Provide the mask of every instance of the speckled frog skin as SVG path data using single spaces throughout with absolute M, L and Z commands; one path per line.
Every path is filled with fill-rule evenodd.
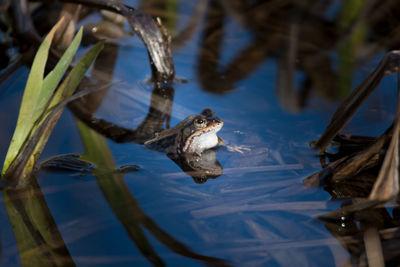
M 187 117 L 181 122 L 174 127 L 163 131 L 156 135 L 156 137 L 145 142 L 145 146 L 153 150 L 161 151 L 167 153 L 179 154 L 186 153 L 195 153 L 200 154 L 205 150 L 212 148 L 224 142 L 215 134 L 223 127 L 223 122 L 220 118 L 216 117 L 211 109 L 204 109 L 200 114 Z

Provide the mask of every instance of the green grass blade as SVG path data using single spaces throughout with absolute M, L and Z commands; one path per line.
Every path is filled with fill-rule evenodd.
M 33 145 L 31 151 L 26 155 L 19 155 L 22 148 L 33 135 L 38 127 L 45 122 L 48 115 L 58 104 L 72 95 L 76 89 L 88 69 L 103 47 L 102 43 L 95 45 L 88 53 L 83 56 L 67 76 L 61 85 L 56 89 L 73 59 L 79 47 L 82 37 L 82 28 L 80 29 L 68 48 L 53 70 L 44 79 L 43 77 L 51 43 L 55 33 L 63 20 L 60 20 L 48 34 L 39 48 L 34 60 L 24 93 L 16 128 L 3 166 L 2 175 L 5 174 L 10 166 L 16 158 L 25 158 L 25 163 L 19 167 L 22 173 L 21 177 L 25 177 L 32 170 L 48 139 L 55 125 L 62 113 L 63 108 L 59 110 L 56 114 L 52 116 L 51 121 L 47 120 L 48 126 L 40 128 L 42 129 L 35 139 L 37 143 Z
M 2 171 L 3 175 L 11 163 L 15 158 L 26 139 L 35 121 L 39 116 L 38 114 L 34 114 L 39 97 L 40 91 L 42 89 L 44 72 L 51 43 L 56 31 L 61 24 L 62 20 L 60 20 L 53 28 L 43 41 L 34 59 L 27 82 L 22 100 L 17 123 L 5 160 Z
M 50 111 L 60 103 L 72 95 L 75 91 L 86 72 L 94 60 L 103 48 L 103 43 L 98 43 L 89 50 L 78 62 L 67 76 L 63 82 L 59 87 L 51 101 L 49 106 L 48 111 Z M 38 157 L 34 155 L 40 155 L 50 135 L 53 130 L 56 123 L 52 123 L 52 127 L 47 127 L 36 147 L 34 152 L 27 164 L 24 171 L 25 174 L 29 173 L 33 168 L 38 158 Z M 54 120 L 58 120 L 61 115 L 63 110 L 60 110 L 56 116 L 55 114 Z M 45 115 L 39 125 L 43 122 L 46 117 Z
M 84 76 L 86 72 L 91 65 L 94 60 L 98 55 L 103 48 L 104 44 L 100 42 L 93 46 L 78 62 L 73 68 L 56 92 L 49 107 L 50 109 L 73 94 Z
M 98 43 L 89 50 L 78 62 L 64 80 L 57 90 L 49 105 L 48 109 L 45 111 L 46 113 L 50 112 L 61 102 L 72 96 L 86 72 L 103 47 L 103 43 Z M 35 164 L 44 148 L 45 145 L 58 120 L 62 113 L 63 109 L 60 109 L 54 116 L 51 120 L 48 127 L 46 127 L 42 135 L 35 148 L 32 155 L 26 155 L 30 157 L 24 169 L 22 177 L 24 177 L 33 170 Z M 39 127 L 46 119 L 48 114 L 46 114 L 41 120 L 37 127 Z
M 39 102 L 36 109 L 39 115 L 43 112 L 43 109 L 50 98 L 67 70 L 73 59 L 79 47 L 82 37 L 82 33 L 83 29 L 82 26 L 67 49 L 54 68 L 44 79 L 42 89 L 39 96 Z
M 36 130 L 28 139 L 24 144 L 21 151 L 15 159 L 10 165 L 5 174 L 2 178 L 8 180 L 12 184 L 20 185 L 22 181 L 22 183 L 26 183 L 27 175 L 32 176 L 24 170 L 26 170 L 27 162 L 31 159 L 32 155 L 37 158 L 41 155 L 37 154 L 33 155 L 34 151 L 36 151 L 39 142 L 45 132 L 47 128 L 52 128 L 57 121 L 56 115 L 65 108 L 66 105 L 78 99 L 99 89 L 97 88 L 87 88 L 80 91 L 65 100 L 56 106 L 43 122 Z

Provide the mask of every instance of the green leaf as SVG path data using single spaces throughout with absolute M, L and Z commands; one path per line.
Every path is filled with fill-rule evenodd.
M 44 112 L 46 113 L 41 119 L 40 123 L 35 127 L 39 127 L 42 123 L 43 124 L 49 113 L 55 108 L 59 105 L 59 103 L 69 98 L 75 91 L 86 72 L 103 47 L 103 43 L 99 43 L 94 46 L 81 58 L 58 88 L 48 107 Z M 35 148 L 35 149 L 31 155 L 23 155 L 30 157 L 24 168 L 23 175 L 20 177 L 24 177 L 33 170 L 35 164 L 43 150 L 45 145 L 53 130 L 56 123 L 63 112 L 63 108 L 57 112 L 46 127 L 41 136 Z
M 43 112 L 51 112 L 58 104 L 71 96 L 75 91 L 86 72 L 94 60 L 103 48 L 103 43 L 98 43 L 89 50 L 78 62 L 67 76 L 61 85 L 60 85 L 50 103 L 48 110 Z M 56 123 L 55 122 L 50 124 L 50 127 L 47 127 L 43 134 L 25 168 L 24 173 L 26 174 L 30 172 L 33 168 L 36 162 L 39 157 L 34 155 L 40 155 L 50 135 L 53 130 Z M 58 121 L 58 120 L 62 113 L 63 109 L 61 109 L 54 117 L 52 120 Z M 41 125 L 47 116 L 46 114 L 42 119 L 38 126 Z
M 71 96 L 75 91 L 86 72 L 91 65 L 94 60 L 98 55 L 103 48 L 104 44 L 100 42 L 95 45 L 81 58 L 68 75 L 63 82 L 59 87 L 54 96 L 49 107 L 50 109 L 56 105 L 60 102 Z
M 42 89 L 39 96 L 39 101 L 36 108 L 39 115 L 43 112 L 43 109 L 61 80 L 67 70 L 73 59 L 79 47 L 82 37 L 83 28 L 81 27 L 71 43 L 55 67 L 44 79 Z
M 46 118 L 55 107 L 73 94 L 87 70 L 90 66 L 103 47 L 102 43 L 95 45 L 88 53 L 83 56 L 67 76 L 56 91 L 56 89 L 73 59 L 76 52 L 79 47 L 82 36 L 82 28 L 81 28 L 68 48 L 53 70 L 43 79 L 45 67 L 52 39 L 62 20 L 60 20 L 47 36 L 41 45 L 35 57 L 27 83 L 22 101 L 16 128 L 3 166 L 2 175 L 5 174 L 10 166 L 17 157 L 25 158 L 26 165 L 18 167 L 23 170 L 21 177 L 25 177 L 32 170 L 44 147 L 55 125 L 62 113 L 63 108 L 59 110 L 52 116 L 51 120 L 47 120 L 48 125 L 40 128 L 42 129 L 35 139 L 36 144 L 32 144 L 32 149 L 25 155 L 19 155 L 22 147 L 33 135 L 38 127 L 45 123 Z
M 25 89 L 21 105 L 17 123 L 6 157 L 3 167 L 2 173 L 3 175 L 9 166 L 18 154 L 20 149 L 27 138 L 35 121 L 39 116 L 39 114 L 35 114 L 36 107 L 38 102 L 41 89 L 42 89 L 44 72 L 51 43 L 56 31 L 61 24 L 63 19 L 61 19 L 53 28 L 46 37 L 39 48 L 34 59 Z

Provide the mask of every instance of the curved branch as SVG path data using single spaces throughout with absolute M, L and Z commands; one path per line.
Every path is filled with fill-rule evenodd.
M 137 35 L 141 38 L 145 45 L 149 54 L 151 67 L 154 81 L 160 82 L 169 81 L 174 78 L 175 72 L 171 48 L 171 38 L 168 32 L 159 19 L 155 20 L 148 14 L 123 4 L 116 1 L 104 0 L 57 0 L 50 3 L 59 2 L 64 2 L 80 4 L 107 10 L 123 15 Z M 44 0 L 40 2 L 50 2 L 45 0 Z

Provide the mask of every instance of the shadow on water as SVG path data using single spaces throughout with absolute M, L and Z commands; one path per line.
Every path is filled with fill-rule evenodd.
M 355 81 L 363 74 L 362 64 L 374 64 L 383 53 L 400 46 L 398 1 L 268 1 L 216 0 L 191 3 L 153 0 L 129 3 L 160 19 L 172 36 L 172 48 L 176 57 L 177 78 L 168 82 L 157 82 L 157 67 L 140 58 L 147 52 L 124 27 L 124 23 L 112 21 L 103 13 L 101 21 L 94 23 L 99 17 L 90 9 L 82 9 L 82 23 L 86 25 L 85 42 L 89 47 L 94 40 L 107 38 L 105 47 L 97 59 L 90 74 L 81 85 L 81 89 L 100 87 L 105 89 L 74 101 L 69 106 L 85 152 L 78 156 L 57 156 L 39 166 L 72 171 L 94 177 L 99 190 L 130 241 L 147 261 L 156 266 L 182 264 L 182 258 L 213 266 L 236 265 L 275 266 L 341 264 L 365 265 L 384 261 L 388 264 L 399 263 L 399 212 L 398 201 L 386 206 L 370 207 L 337 217 L 322 216 L 367 197 L 377 176 L 377 170 L 372 169 L 349 180 L 326 184 L 324 190 L 304 188 L 300 181 L 320 168 L 316 154 L 305 143 L 315 138 L 327 122 L 318 115 L 308 116 L 310 106 L 327 117 L 331 111 L 326 103 L 341 100 L 348 95 Z M 46 202 L 47 195 L 42 192 L 35 177 L 30 183 L 20 188 L 3 190 L 3 197 L 22 265 L 36 264 L 42 266 L 74 266 L 77 257 L 70 248 L 75 245 L 65 241 Z M 142 149 L 142 145 L 173 125 L 176 120 L 189 115 L 192 108 L 199 112 L 210 105 L 226 121 L 223 131 L 230 142 L 225 148 L 209 149 L 200 154 L 159 153 Z M 104 103 L 117 107 L 110 99 L 122 76 L 134 84 L 150 73 L 153 79 L 140 89 L 150 94 L 149 101 L 133 99 L 144 106 L 135 114 L 128 115 L 135 118 L 136 127 L 126 127 L 101 116 Z M 4 85 L 10 76 L 23 65 L 29 65 L 31 55 L 25 54 L 23 43 L 20 48 L 21 60 L 2 67 L 0 80 Z M 60 4 L 46 4 L 37 9 L 33 18 L 38 28 L 51 17 L 49 10 L 59 12 Z M 14 45 L 10 36 L 2 37 L 0 57 L 10 62 Z M 138 161 L 137 165 L 118 165 L 125 154 Z M 124 58 L 128 50 L 134 50 L 135 59 Z M 366 127 L 354 121 L 354 129 Z M 1 16 L 1 29 L 8 26 Z M 375 255 L 373 251 L 383 251 L 383 255 Z M 127 177 L 136 177 L 134 181 L 127 181 Z M 195 183 L 186 181 L 190 175 Z M 63 147 L 60 151 L 76 150 Z M 67 173 L 62 179 L 72 179 Z M 267 85 L 276 88 L 273 93 Z M 94 1 L 70 1 L 88 3 Z M 0 11 L 6 8 L 0 3 Z M 52 152 L 60 154 L 55 147 Z

